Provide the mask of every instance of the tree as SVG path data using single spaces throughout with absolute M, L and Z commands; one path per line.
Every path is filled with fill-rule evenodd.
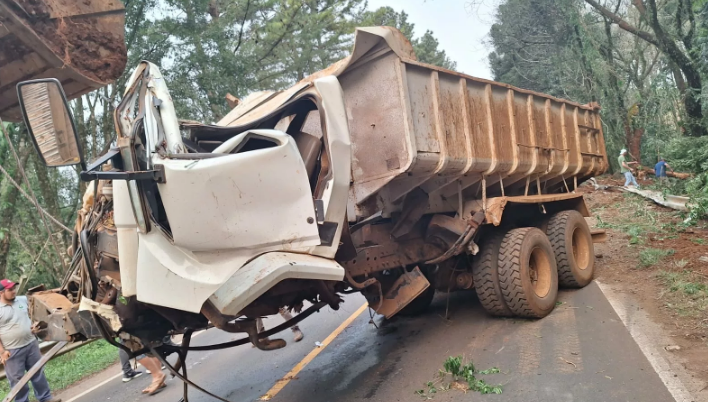
M 257 41 L 265 46 L 259 46 L 256 52 L 258 65 L 257 84 L 258 88 L 280 89 L 289 86 L 310 74 L 327 67 L 347 55 L 352 43 L 351 39 L 355 24 L 363 12 L 365 4 L 363 0 L 307 0 L 303 1 L 279 0 L 267 15 L 267 17 L 255 22 L 253 28 Z
M 373 11 L 368 11 L 363 14 L 359 24 L 362 26 L 389 26 L 397 28 L 400 31 L 410 40 L 419 61 L 445 68 L 454 70 L 457 64 L 447 56 L 445 51 L 439 49 L 439 43 L 432 31 L 427 30 L 423 36 L 419 38 L 414 37 L 415 24 L 408 22 L 408 16 L 405 11 L 397 12 L 392 7 L 382 7 Z
M 609 153 L 613 154 L 621 148 L 627 147 L 635 158 L 642 158 L 641 144 L 661 138 L 665 139 L 669 133 L 678 131 L 679 118 L 675 118 L 677 89 L 671 78 L 670 63 L 658 49 L 635 36 L 616 28 L 615 24 L 604 16 L 585 10 L 583 1 L 569 0 L 541 1 L 506 0 L 499 5 L 490 34 L 493 51 L 490 55 L 490 63 L 496 80 L 583 103 L 598 101 L 602 106 L 603 123 Z M 642 27 L 643 23 L 636 14 L 628 17 L 630 22 Z M 647 162 L 653 164 L 655 160 L 647 158 Z M 652 138 L 646 138 L 646 133 L 650 133 Z
M 454 70 L 458 64 L 453 61 L 447 56 L 445 51 L 439 49 L 439 42 L 434 36 L 432 31 L 427 30 L 424 35 L 413 42 L 413 45 L 416 55 L 420 61 L 430 64 L 436 65 L 447 69 Z
M 661 14 L 656 0 L 630 0 L 635 10 L 639 13 L 641 20 L 648 25 L 648 30 L 630 22 L 620 12 L 623 8 L 623 0 L 614 0 L 613 10 L 595 0 L 584 0 L 604 17 L 608 19 L 625 31 L 656 47 L 670 61 L 672 71 L 679 89 L 683 93 L 686 118 L 685 126 L 687 133 L 692 136 L 700 136 L 708 134 L 708 130 L 703 125 L 703 114 L 701 102 L 701 95 L 703 87 L 700 70 L 705 61 L 701 59 L 700 54 L 695 42 L 695 35 L 697 27 L 694 6 L 690 0 L 675 0 L 664 4 Z M 629 12 L 625 8 L 625 14 Z

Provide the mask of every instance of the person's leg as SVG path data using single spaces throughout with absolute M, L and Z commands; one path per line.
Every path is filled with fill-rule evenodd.
M 138 359 L 138 362 L 145 367 L 150 371 L 152 377 L 152 381 L 150 385 L 141 392 L 152 395 L 166 386 L 164 382 L 166 376 L 161 370 L 161 362 L 156 357 L 150 356 L 145 356 Z
M 627 187 L 631 182 L 631 174 L 630 172 L 626 172 L 624 173 L 625 179 L 624 187 Z
M 44 374 L 43 367 L 31 378 L 32 385 L 34 389 L 35 396 L 38 401 L 43 402 L 50 401 L 52 398 L 51 391 L 47 380 Z M 41 360 L 42 356 L 38 343 L 35 340 L 34 342 L 21 349 L 26 349 L 25 369 L 29 371 L 35 364 Z
M 636 179 L 630 172 L 631 179 L 634 186 L 638 189 L 640 187 L 636 180 Z
M 130 359 L 128 354 L 123 349 L 119 349 L 119 356 L 121 364 L 123 375 L 125 377 L 129 376 L 132 372 L 133 370 L 130 363 Z
M 4 365 L 6 376 L 10 384 L 10 390 L 21 380 L 25 373 L 25 354 L 22 353 L 22 349 L 10 350 L 11 355 Z M 28 384 L 25 384 L 17 395 L 16 394 L 15 402 L 27 402 L 29 399 L 29 388 Z
M 293 333 L 295 343 L 296 342 L 298 342 L 303 339 L 304 335 L 297 325 L 293 325 L 291 329 Z M 291 320 L 293 318 L 291 314 L 284 308 L 280 308 L 279 311 L 280 315 L 287 321 Z

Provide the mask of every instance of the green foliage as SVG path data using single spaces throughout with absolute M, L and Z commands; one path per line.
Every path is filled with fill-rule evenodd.
M 362 26 L 389 26 L 397 28 L 400 31 L 410 40 L 414 38 L 414 34 L 415 24 L 408 22 L 408 15 L 405 11 L 397 12 L 391 7 L 385 6 L 372 11 L 368 11 L 363 14 L 360 24 Z
M 433 35 L 433 31 L 427 30 L 423 36 L 413 41 L 413 46 L 417 57 L 419 61 L 430 64 L 453 70 L 456 68 L 456 62 L 450 60 L 445 51 L 438 49 L 439 43 L 437 39 Z
M 414 36 L 415 24 L 408 22 L 408 16 L 405 11 L 397 12 L 391 7 L 386 6 L 372 11 L 368 11 L 363 14 L 360 24 L 362 26 L 389 26 L 397 28 L 400 31 L 410 40 L 418 60 L 422 62 L 439 66 L 445 68 L 454 70 L 457 64 L 449 58 L 444 50 L 439 50 L 439 43 L 432 31 L 428 30 L 419 39 Z
M 657 264 L 666 257 L 674 254 L 676 252 L 672 249 L 645 248 L 639 251 L 639 267 L 649 267 Z
M 702 316 L 708 308 L 708 286 L 705 281 L 705 278 L 699 274 L 689 270 L 675 271 L 662 270 L 657 275 L 657 277 L 665 287 L 667 292 L 661 296 L 665 301 L 667 306 L 683 316 L 692 317 Z M 706 325 L 701 320 L 701 327 Z
M 686 77 L 671 58 L 682 51 L 668 52 L 620 28 L 582 0 L 501 0 L 490 33 L 490 43 L 493 48 L 489 60 L 496 80 L 582 103 L 596 101 L 600 103 L 608 155 L 615 156 L 620 148 L 628 148 L 644 164 L 652 166 L 656 163 L 658 154 L 668 155 L 667 148 L 672 141 L 705 129 L 708 121 L 696 122 L 688 117 L 684 104 L 694 95 L 702 96 L 705 111 L 708 97 L 700 87 L 686 88 Z M 693 2 L 693 8 L 678 8 L 678 0 L 671 0 L 660 4 L 659 21 L 668 40 L 694 47 L 688 64 L 701 69 L 701 74 L 692 82 L 705 81 L 708 74 L 708 64 L 697 60 L 708 60 L 708 4 Z M 626 23 L 654 33 L 632 3 L 628 3 L 614 10 Z M 688 153 L 704 152 L 701 145 L 693 148 L 687 143 L 682 143 L 679 150 Z M 616 158 L 610 157 L 611 168 L 618 169 Z M 691 157 L 702 165 L 707 158 Z M 695 123 L 703 123 L 703 129 L 694 130 Z M 689 11 L 696 16 L 694 26 Z M 706 137 L 694 138 L 704 142 Z
M 483 394 L 502 394 L 502 385 L 494 386 L 487 384 L 485 380 L 476 378 L 476 375 L 487 375 L 500 373 L 499 369 L 495 367 L 481 371 L 477 370 L 471 361 L 464 363 L 462 356 L 452 357 L 447 358 L 443 364 L 443 370 L 440 370 L 438 380 L 426 383 L 427 391 L 423 390 L 416 390 L 415 394 L 427 399 L 431 399 L 438 391 L 436 384 L 440 384 L 440 390 L 446 391 L 452 388 L 461 389 L 465 391 L 471 390 Z M 446 382 L 445 380 L 449 375 L 453 382 Z

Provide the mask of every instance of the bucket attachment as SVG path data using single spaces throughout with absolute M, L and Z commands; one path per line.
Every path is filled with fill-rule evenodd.
M 0 0 L 0 87 L 0 118 L 12 121 L 21 121 L 21 115 L 15 87 L 18 82 L 41 78 L 56 78 L 62 83 L 68 99 L 73 99 L 110 83 L 120 77 L 124 70 L 127 60 L 124 29 L 125 11 L 121 0 Z

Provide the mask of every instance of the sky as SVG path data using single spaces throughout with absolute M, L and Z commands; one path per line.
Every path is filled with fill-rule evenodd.
M 489 47 L 485 45 L 491 24 L 494 10 L 494 1 L 478 1 L 478 6 L 471 6 L 472 0 L 367 0 L 371 11 L 383 6 L 389 6 L 398 11 L 404 11 L 408 14 L 410 22 L 415 24 L 415 34 L 417 38 L 427 30 L 431 30 L 440 43 L 440 48 L 446 51 L 449 58 L 457 62 L 457 71 L 473 76 L 488 79 L 493 79 L 488 63 L 487 58 Z

